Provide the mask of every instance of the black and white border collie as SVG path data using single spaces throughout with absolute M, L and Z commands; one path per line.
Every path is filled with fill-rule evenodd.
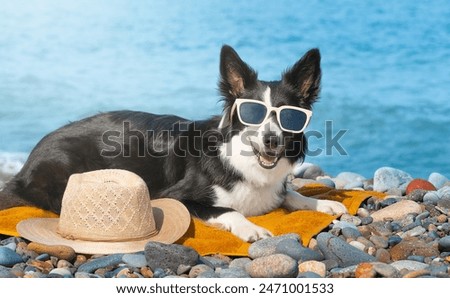
M 318 97 L 321 75 L 319 50 L 312 49 L 282 75 L 281 80 L 269 82 L 258 80 L 256 72 L 244 62 L 232 48 L 225 45 L 221 51 L 219 88 L 224 104 L 223 114 L 204 121 L 191 121 L 172 115 L 160 115 L 130 111 L 118 111 L 99 114 L 67 125 L 45 136 L 35 147 L 21 170 L 5 187 L 0 193 L 0 209 L 24 205 L 36 206 L 59 213 L 64 190 L 70 174 L 110 168 L 129 170 L 141 176 L 147 183 L 152 198 L 167 197 L 175 198 L 183 202 L 192 214 L 210 224 L 219 225 L 245 241 L 250 242 L 272 236 L 271 232 L 248 221 L 245 216 L 263 215 L 281 206 L 290 210 L 310 209 L 333 214 L 345 213 L 346 209 L 341 203 L 305 197 L 287 188 L 287 180 L 296 163 L 303 160 L 306 147 L 306 140 L 303 133 L 311 114 L 312 105 Z

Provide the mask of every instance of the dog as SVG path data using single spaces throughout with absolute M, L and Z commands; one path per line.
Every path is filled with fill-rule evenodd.
M 288 178 L 296 164 L 303 161 L 307 144 L 304 131 L 312 114 L 312 105 L 318 98 L 321 80 L 320 53 L 318 49 L 311 49 L 290 68 L 283 73 L 279 81 L 259 81 L 256 71 L 243 61 L 232 47 L 225 45 L 221 48 L 219 89 L 224 105 L 222 115 L 201 121 L 190 121 L 174 115 L 159 115 L 134 111 L 119 111 L 103 113 L 69 124 L 45 136 L 32 151 L 20 172 L 9 181 L 0 193 L 0 210 L 15 206 L 31 205 L 59 213 L 64 190 L 71 174 L 110 168 L 129 170 L 141 176 L 147 184 L 152 198 L 167 197 L 181 200 L 193 216 L 213 225 L 218 225 L 245 241 L 252 242 L 272 236 L 271 232 L 250 222 L 246 217 L 265 214 L 279 207 L 290 210 L 309 209 L 334 214 L 346 213 L 346 207 L 338 202 L 315 199 L 303 196 L 288 187 Z

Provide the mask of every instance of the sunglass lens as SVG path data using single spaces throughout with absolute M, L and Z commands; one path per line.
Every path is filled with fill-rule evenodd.
M 242 121 L 251 124 L 261 124 L 263 121 L 265 117 L 267 112 L 267 108 L 263 105 L 262 104 L 247 102 L 245 102 L 240 105 L 239 112 Z
M 281 127 L 288 130 L 299 131 L 303 129 L 307 122 L 307 115 L 303 112 L 298 110 L 292 109 L 282 109 L 280 112 L 280 122 Z

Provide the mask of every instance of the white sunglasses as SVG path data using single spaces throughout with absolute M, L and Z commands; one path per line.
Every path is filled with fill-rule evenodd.
M 231 110 L 230 117 L 232 116 L 235 110 L 237 110 L 237 114 L 240 122 L 245 125 L 252 126 L 257 126 L 265 122 L 272 112 L 275 111 L 280 128 L 284 131 L 294 133 L 302 133 L 308 124 L 312 115 L 312 111 L 298 107 L 286 105 L 279 107 L 272 107 L 261 101 L 252 99 L 247 99 L 237 98 L 234 103 Z

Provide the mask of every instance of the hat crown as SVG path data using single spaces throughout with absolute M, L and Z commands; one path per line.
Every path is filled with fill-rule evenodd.
M 70 176 L 63 198 L 61 212 L 57 232 L 62 236 L 69 239 L 100 241 L 125 241 L 147 237 L 158 232 L 156 226 L 151 204 L 149 192 L 145 181 L 137 175 L 131 172 L 123 170 L 113 170 L 109 169 L 83 173 Z

